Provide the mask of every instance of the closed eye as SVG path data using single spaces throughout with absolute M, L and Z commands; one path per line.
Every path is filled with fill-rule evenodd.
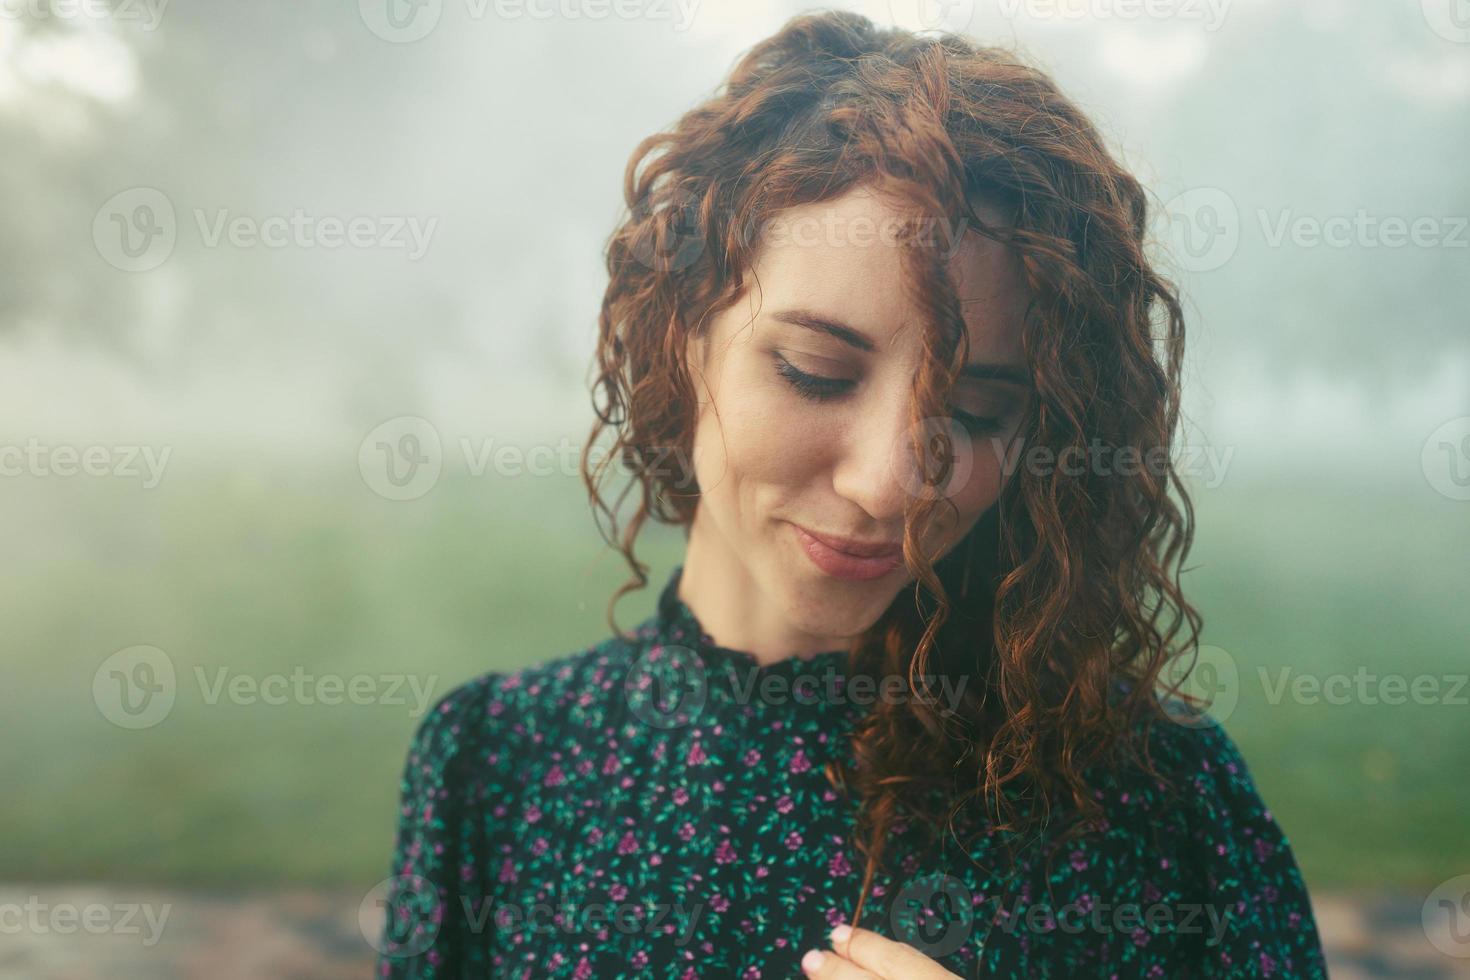
M 777 352 L 774 356 L 778 373 L 801 397 L 814 401 L 823 402 L 837 397 L 851 390 L 857 384 L 854 380 L 825 377 L 800 370 Z M 954 419 L 964 426 L 972 437 L 979 437 L 998 432 L 1004 428 L 1005 420 L 1000 418 L 977 416 L 957 408 L 952 408 L 951 413 Z
M 775 354 L 777 372 L 802 396 L 812 400 L 823 401 L 834 397 L 851 389 L 855 382 L 847 379 L 836 379 L 807 373 L 797 368 L 781 355 Z

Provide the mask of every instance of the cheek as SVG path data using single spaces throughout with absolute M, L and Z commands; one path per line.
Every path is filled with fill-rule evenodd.
M 814 408 L 780 390 L 781 380 L 764 378 L 754 365 L 732 365 L 722 378 L 715 408 L 706 407 L 695 441 L 695 466 L 701 487 L 720 489 L 723 484 L 738 484 L 758 493 L 761 486 L 797 487 L 804 484 L 827 463 L 823 448 L 831 445 L 830 435 L 823 432 Z

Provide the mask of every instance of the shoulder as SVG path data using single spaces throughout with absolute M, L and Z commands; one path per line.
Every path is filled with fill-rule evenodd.
M 1198 954 L 1215 969 L 1230 975 L 1324 976 L 1325 970 L 1308 891 L 1287 836 L 1259 791 L 1240 749 L 1222 725 L 1207 717 L 1185 725 L 1165 717 L 1150 724 L 1145 744 L 1153 765 L 1168 785 L 1155 782 L 1147 812 L 1149 826 L 1169 828 L 1159 852 L 1170 855 L 1181 899 L 1199 903 L 1220 925 Z
M 1094 794 L 1103 811 L 1097 847 L 1113 859 L 1113 870 L 1126 878 L 1137 873 L 1157 883 L 1169 882 L 1183 894 L 1218 896 L 1233 890 L 1236 901 L 1248 897 L 1252 904 L 1288 894 L 1305 906 L 1305 888 L 1286 834 L 1259 790 L 1237 744 L 1221 725 L 1206 719 L 1197 724 L 1181 724 L 1165 717 L 1140 723 L 1135 742 L 1136 759 L 1097 775 Z
M 594 724 L 607 714 L 607 702 L 618 695 L 641 651 L 638 645 L 613 636 L 587 648 L 516 669 L 487 671 L 461 682 L 437 699 L 419 722 L 412 739 L 409 763 L 446 774 L 463 774 L 468 763 L 493 767 L 569 730 Z
M 1235 819 L 1272 822 L 1272 815 L 1262 798 L 1240 749 L 1223 725 L 1211 718 L 1204 717 L 1186 724 L 1164 716 L 1146 722 L 1140 734 L 1142 747 L 1150 764 L 1164 780 L 1164 798 L 1183 805 L 1198 817 L 1214 817 L 1224 821 Z
M 1103 808 L 1106 823 L 1122 838 L 1147 837 L 1152 848 L 1162 839 L 1173 839 L 1166 851 L 1189 852 L 1219 851 L 1283 837 L 1271 811 L 1260 793 L 1239 747 L 1223 726 L 1208 717 L 1186 724 L 1164 715 L 1141 720 L 1133 730 L 1131 752 L 1115 766 L 1101 766 L 1093 772 L 1094 795 Z

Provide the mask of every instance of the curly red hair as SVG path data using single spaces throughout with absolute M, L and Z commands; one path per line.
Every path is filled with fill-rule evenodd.
M 905 562 L 916 581 L 850 649 L 850 669 L 908 677 L 912 698 L 873 707 L 853 734 L 854 766 L 829 766 L 828 779 L 861 800 L 855 839 L 867 862 L 853 923 L 859 921 L 890 831 L 900 819 L 956 834 L 969 803 L 984 804 L 983 828 L 1025 829 L 1063 809 L 1075 816 L 1066 833 L 1083 832 L 1099 811 L 1088 776 L 1094 765 L 1135 758 L 1151 771 L 1141 735 L 1160 713 L 1160 673 L 1176 652 L 1197 646 L 1201 617 L 1182 595 L 1178 574 L 1193 537 L 1193 507 L 1168 454 L 1178 420 L 1184 325 L 1177 292 L 1144 255 L 1148 203 L 1142 186 L 1108 153 L 1096 129 L 1047 75 L 1005 51 L 952 34 L 926 35 L 877 27 L 859 14 L 832 12 L 797 17 L 745 54 L 719 92 L 637 146 L 625 172 L 627 215 L 609 240 L 593 396 L 596 418 L 581 467 L 604 537 L 625 556 L 633 577 L 611 596 L 608 619 L 618 598 L 649 580 L 632 549 L 645 520 L 689 527 L 700 495 L 690 467 L 668 463 L 691 459 L 696 399 L 685 361 L 685 345 L 743 293 L 763 222 L 788 207 L 831 199 L 861 184 L 881 185 L 924 215 L 959 222 L 1018 251 L 1033 298 L 1023 326 L 1023 343 L 1035 390 L 1018 435 L 1030 447 L 1085 453 L 1089 446 L 1132 447 L 1156 464 L 1132 471 L 1020 467 L 963 542 L 937 561 L 916 548 L 944 496 L 915 493 L 905 518 Z M 914 451 L 935 487 L 947 478 L 957 446 L 922 423 L 945 415 L 949 389 L 968 353 L 965 326 L 938 242 L 918 236 L 903 250 L 915 301 L 925 315 L 927 362 L 915 382 Z M 919 679 L 943 674 L 970 679 L 957 706 L 940 706 Z M 611 504 L 600 487 L 613 461 L 625 463 L 633 478 Z M 606 430 L 615 434 L 611 451 L 593 467 L 593 445 Z M 976 211 L 980 201 L 1008 216 L 1004 225 L 987 224 Z M 617 518 L 629 490 L 641 493 L 626 527 Z

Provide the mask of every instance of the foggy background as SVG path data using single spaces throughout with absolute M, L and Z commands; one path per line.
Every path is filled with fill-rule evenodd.
M 175 909 L 157 944 L 28 928 L 0 943 L 0 976 L 92 976 L 94 948 L 148 976 L 347 976 L 373 951 L 357 903 L 388 872 L 399 772 L 422 702 L 481 672 L 539 662 L 598 642 L 621 562 L 601 545 L 576 475 L 576 455 L 592 424 L 587 379 L 605 273 L 600 251 L 622 210 L 622 173 L 633 146 L 714 91 L 741 52 L 808 6 L 759 0 L 631 0 L 616 8 L 569 0 L 375 0 L 255 4 L 0 0 L 0 358 L 1 710 L 0 903 L 150 902 Z M 947 27 L 1021 50 L 1086 110 L 1156 199 L 1156 254 L 1188 300 L 1187 459 L 1200 527 L 1186 588 L 1203 613 L 1221 716 L 1298 854 L 1339 976 L 1450 975 L 1470 962 L 1470 692 L 1456 686 L 1470 667 L 1470 6 L 1463 0 L 1132 0 L 894 1 L 840 6 L 913 29 Z M 364 704 L 260 697 L 266 679 L 297 674 L 369 686 Z M 656 585 L 680 554 L 678 536 L 655 528 L 643 547 Z M 1383 677 L 1432 678 L 1433 695 L 1393 704 Z M 151 684 L 161 699 L 128 702 L 112 678 Z M 648 594 L 618 606 L 624 626 L 652 609 Z

